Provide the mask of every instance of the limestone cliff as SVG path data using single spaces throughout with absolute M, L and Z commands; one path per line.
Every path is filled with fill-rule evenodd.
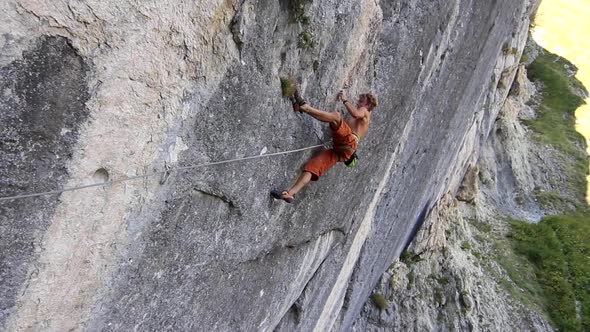
M 0 202 L 0 326 L 7 330 L 350 330 L 375 284 L 449 188 L 456 188 L 486 140 L 516 72 L 534 5 L 527 0 L 465 1 L 294 0 L 150 1 L 7 0 L 0 3 L 0 123 L 0 193 L 2 197 L 67 188 L 159 172 L 167 166 L 176 167 L 296 149 L 319 144 L 316 133 L 328 141 L 330 133 L 319 123 L 292 113 L 289 103 L 280 98 L 279 76 L 296 75 L 306 98 L 320 109 L 336 110 L 335 92 L 346 85 L 352 96 L 370 89 L 379 96 L 381 106 L 374 112 L 372 128 L 358 150 L 362 161 L 354 170 L 338 166 L 299 195 L 293 206 L 271 200 L 268 191 L 288 184 L 313 151 L 201 168 L 175 170 L 164 183 L 156 176 L 52 195 Z
M 537 138 L 533 130 L 523 125 L 523 121 L 539 116 L 537 111 L 544 88 L 542 81 L 533 83 L 528 80 L 525 65 L 521 63 L 516 78 L 511 84 L 511 94 L 505 101 L 477 161 L 468 169 L 461 185 L 445 195 L 429 213 L 423 226 L 400 259 L 394 262 L 384 274 L 354 325 L 356 331 L 422 330 L 549 331 L 557 329 L 549 318 L 547 299 L 551 297 L 537 288 L 537 272 L 531 262 L 515 254 L 513 243 L 508 240 L 512 233 L 509 219 L 537 223 L 543 216 L 569 213 L 585 205 L 584 192 L 577 192 L 579 179 L 571 177 L 585 175 L 571 171 L 578 155 L 560 149 Z M 583 142 L 573 136 L 570 143 L 583 156 L 587 158 Z M 537 46 L 531 41 L 531 54 L 536 53 Z M 559 201 L 547 199 L 551 194 L 560 197 Z M 581 320 L 582 314 L 577 314 L 576 320 Z M 558 62 L 558 57 L 554 56 L 551 61 Z M 553 286 L 561 291 L 560 286 Z

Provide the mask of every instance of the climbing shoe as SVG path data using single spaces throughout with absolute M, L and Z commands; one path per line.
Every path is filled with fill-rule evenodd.
M 296 112 L 301 112 L 300 107 L 295 98 L 295 97 L 292 96 L 289 98 L 292 103 L 293 111 Z
M 271 192 L 271 196 L 275 199 L 278 199 L 283 200 L 288 203 L 290 203 L 294 202 L 294 196 L 285 191 L 272 190 Z
M 346 161 L 345 160 L 345 165 L 348 167 L 355 167 L 358 160 L 358 157 L 355 151 L 352 156 Z
M 298 105 L 301 106 L 305 104 L 306 104 L 306 102 L 299 93 L 299 92 L 296 88 L 293 96 Z

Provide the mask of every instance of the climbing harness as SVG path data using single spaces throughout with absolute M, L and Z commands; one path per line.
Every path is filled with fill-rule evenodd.
M 347 167 L 355 167 L 356 164 L 359 158 L 355 151 L 351 157 L 346 161 L 344 162 Z
M 321 144 L 303 148 L 273 153 L 245 157 L 200 164 L 186 166 L 172 167 L 166 165 L 165 170 L 146 174 L 118 179 L 105 182 L 68 188 L 60 190 L 50 191 L 38 193 L 23 194 L 14 196 L 0 197 L 0 202 L 24 198 L 42 196 L 59 194 L 65 192 L 79 190 L 94 187 L 99 187 L 117 183 L 156 176 L 161 176 L 160 183 L 165 183 L 169 176 L 171 176 L 174 171 L 184 170 L 202 167 L 229 163 L 234 162 L 250 160 L 264 157 L 268 157 L 305 151 L 324 146 Z

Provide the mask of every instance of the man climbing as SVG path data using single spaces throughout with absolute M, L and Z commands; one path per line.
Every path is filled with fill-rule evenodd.
M 304 167 L 303 171 L 294 184 L 286 190 L 282 191 L 272 190 L 271 194 L 273 198 L 283 200 L 291 204 L 294 200 L 294 195 L 298 193 L 301 189 L 311 181 L 317 181 L 322 174 L 340 161 L 352 166 L 356 163 L 356 156 L 355 151 L 361 138 L 365 136 L 368 131 L 371 113 L 378 103 L 376 98 L 372 93 L 361 94 L 357 103 L 356 108 L 346 97 L 342 89 L 338 94 L 338 98 L 344 105 L 350 115 L 348 120 L 343 121 L 342 117 L 339 112 L 327 112 L 316 109 L 307 104 L 299 94 L 296 89 L 292 99 L 294 111 L 307 113 L 314 118 L 320 121 L 328 123 L 332 132 L 333 148 L 328 150 L 323 151 L 309 161 Z

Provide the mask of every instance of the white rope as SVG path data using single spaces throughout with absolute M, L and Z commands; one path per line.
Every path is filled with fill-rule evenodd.
M 174 167 L 164 171 L 160 171 L 146 174 L 118 179 L 100 183 L 74 187 L 59 190 L 37 193 L 26 194 L 4 197 L 0 197 L 0 202 L 24 198 L 41 196 L 59 194 L 64 192 L 85 189 L 87 188 L 103 186 L 127 181 L 150 177 L 167 173 L 171 174 L 174 170 L 183 170 L 215 165 L 261 158 L 293 153 L 312 149 L 324 146 L 322 143 L 318 145 L 316 145 L 298 149 L 279 152 L 232 159 L 213 162 L 194 165 Z

